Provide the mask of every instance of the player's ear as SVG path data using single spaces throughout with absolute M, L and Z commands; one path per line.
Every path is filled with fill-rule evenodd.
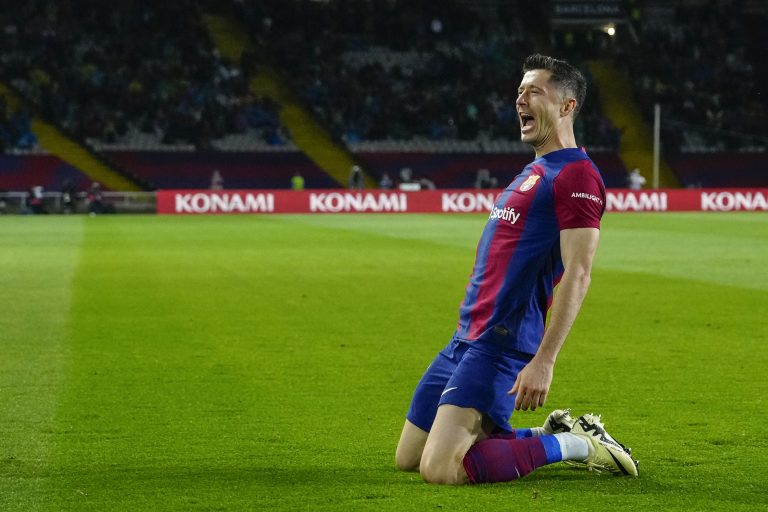
M 561 105 L 560 111 L 561 117 L 565 117 L 574 111 L 576 107 L 576 100 L 573 98 L 566 98 Z

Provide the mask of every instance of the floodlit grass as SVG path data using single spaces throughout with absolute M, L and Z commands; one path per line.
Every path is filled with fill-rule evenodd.
M 768 217 L 764 214 L 728 214 L 619 214 L 606 216 L 590 294 L 560 358 L 546 410 L 514 414 L 515 426 L 539 425 L 550 408 L 571 406 L 578 412 L 601 412 L 611 433 L 630 446 L 641 461 L 640 479 L 613 478 L 554 465 L 510 484 L 455 488 L 425 485 L 418 476 L 395 471 L 393 453 L 413 387 L 434 354 L 450 338 L 483 221 L 481 216 L 352 215 L 326 216 L 140 217 L 0 217 L 0 511 L 54 510 L 500 510 L 751 510 L 768 508 L 768 438 L 766 404 L 768 393 Z

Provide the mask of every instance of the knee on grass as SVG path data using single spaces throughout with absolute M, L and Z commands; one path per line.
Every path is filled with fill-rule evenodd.
M 420 462 L 420 454 L 408 453 L 403 452 L 402 450 L 398 450 L 395 458 L 396 466 L 399 470 L 409 472 L 414 472 L 419 470 Z
M 459 485 L 467 483 L 466 475 L 464 471 L 462 460 L 432 458 L 422 459 L 419 469 L 421 476 L 426 483 L 448 485 Z

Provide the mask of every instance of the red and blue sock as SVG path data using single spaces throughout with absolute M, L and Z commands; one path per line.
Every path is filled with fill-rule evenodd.
M 470 482 L 474 484 L 511 481 L 523 477 L 539 467 L 564 460 L 559 441 L 552 435 L 546 435 L 535 437 L 517 437 L 519 432 L 502 433 L 479 442 L 472 446 L 462 461 Z

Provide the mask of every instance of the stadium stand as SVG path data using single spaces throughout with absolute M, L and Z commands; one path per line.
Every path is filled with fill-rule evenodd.
M 36 149 L 37 143 L 37 138 L 32 131 L 31 124 L 31 118 L 30 113 L 22 109 L 11 110 L 5 95 L 0 95 L 0 155 L 9 151 L 13 152 L 19 150 L 23 151 Z
M 631 21 L 611 38 L 594 30 L 562 31 L 547 23 L 552 0 L 532 7 L 529 2 L 394 0 L 349 1 L 263 0 L 257 2 L 198 0 L 158 3 L 32 0 L 12 3 L 0 12 L 0 80 L 25 98 L 34 111 L 11 109 L 0 96 L 0 148 L 14 156 L 0 156 L 0 189 L 17 190 L 39 184 L 56 191 L 65 181 L 87 187 L 85 174 L 51 155 L 23 155 L 27 152 L 39 153 L 29 122 L 31 114 L 47 119 L 96 152 L 157 188 L 208 187 L 214 168 L 223 174 L 226 187 L 288 188 L 294 171 L 303 174 L 309 189 L 340 185 L 293 143 L 279 116 L 282 105 L 249 89 L 248 77 L 266 62 L 281 74 L 321 124 L 377 180 L 385 173 L 396 179 L 403 167 L 441 187 L 473 187 L 479 169 L 486 169 L 503 184 L 530 156 L 530 149 L 520 143 L 514 103 L 522 58 L 536 49 L 566 57 L 587 71 L 591 92 L 576 125 L 577 139 L 597 162 L 609 187 L 623 186 L 627 168 L 620 154 L 623 130 L 602 111 L 600 86 L 589 74 L 588 59 L 608 60 L 630 77 L 636 103 L 650 124 L 654 103 L 662 104 L 664 156 L 683 186 L 765 186 L 768 176 L 761 158 L 768 146 L 767 103 L 757 92 L 768 77 L 768 65 L 760 58 L 768 43 L 764 2 L 720 0 L 632 0 Z M 238 62 L 220 56 L 201 19 L 201 4 L 227 10 L 248 27 L 255 49 Z
M 158 188 L 205 189 L 211 187 L 211 174 L 218 169 L 223 178 L 225 188 L 257 188 L 286 189 L 291 187 L 291 178 L 296 171 L 304 177 L 307 188 L 335 188 L 339 186 L 304 154 L 296 151 L 249 152 L 183 152 L 155 151 L 108 151 L 108 156 L 153 184 Z
M 728 152 L 706 153 L 702 152 L 682 153 L 669 157 L 669 163 L 674 169 L 683 184 L 687 187 L 699 188 L 704 187 L 745 187 L 768 186 L 768 172 L 765 152 Z
M 397 1 L 393 2 L 269 2 L 237 3 L 258 44 L 273 54 L 282 56 L 282 66 L 293 79 L 296 88 L 330 129 L 354 150 L 359 143 L 384 142 L 383 149 L 393 141 L 415 141 L 420 150 L 431 151 L 431 141 L 450 141 L 460 148 L 461 142 L 489 140 L 505 151 L 518 151 L 519 126 L 515 106 L 516 93 L 522 59 L 533 51 L 526 27 L 514 10 L 506 13 L 499 23 L 489 23 L 476 15 L 462 2 Z M 579 142 L 591 148 L 616 149 L 621 134 L 600 111 L 596 88 L 592 85 L 592 97 L 585 107 L 577 126 Z
M 65 184 L 74 185 L 77 190 L 86 190 L 92 181 L 78 169 L 62 161 L 55 156 L 47 155 L 12 154 L 0 157 L 0 189 L 4 190 L 23 191 L 27 190 L 34 186 L 41 186 L 48 190 L 57 191 L 63 189 Z
M 487 169 L 502 182 L 508 180 L 516 156 L 529 154 L 529 148 L 519 142 L 519 127 L 514 103 L 522 58 L 533 51 L 526 25 L 514 9 L 502 13 L 499 23 L 490 24 L 460 2 L 384 2 L 334 3 L 269 1 L 256 3 L 234 3 L 241 17 L 248 23 L 256 45 L 264 53 L 279 57 L 280 65 L 317 115 L 376 179 L 384 175 L 398 176 L 401 169 L 410 168 L 416 177 L 428 179 L 440 187 L 472 186 L 478 169 Z M 577 137 L 594 153 L 610 155 L 619 143 L 620 133 L 600 111 L 597 88 L 591 83 L 591 97 L 577 124 Z M 611 161 L 611 176 L 625 175 L 626 169 L 617 158 L 606 157 Z M 612 181 L 623 184 L 623 177 Z
M 647 122 L 652 122 L 654 104 L 660 104 L 662 111 L 662 134 L 665 156 L 672 161 L 685 163 L 685 156 L 701 153 L 742 153 L 765 152 L 768 147 L 768 129 L 764 121 L 768 115 L 768 104 L 762 96 L 760 86 L 768 77 L 768 68 L 762 55 L 768 46 L 768 34 L 765 30 L 768 8 L 764 2 L 725 0 L 691 0 L 675 2 L 649 0 L 638 4 L 631 29 L 618 32 L 616 37 L 575 37 L 571 34 L 554 38 L 557 50 L 569 56 L 610 59 L 618 65 L 632 78 L 635 100 L 645 114 Z M 683 184 L 692 185 L 685 177 L 690 173 L 675 166 Z M 692 162 L 701 162 L 698 158 L 692 157 Z
M 410 169 L 415 180 L 426 179 L 434 183 L 437 188 L 474 188 L 479 169 L 487 169 L 491 177 L 496 178 L 497 182 L 504 185 L 526 165 L 530 162 L 533 155 L 530 151 L 526 153 L 513 153 L 501 152 L 489 153 L 467 152 L 440 152 L 418 151 L 401 152 L 383 151 L 366 151 L 358 155 L 362 163 L 369 169 L 373 169 L 380 176 L 386 174 L 395 180 L 403 168 Z M 613 153 L 591 153 L 590 157 L 595 161 L 608 187 L 624 187 L 627 170 L 622 161 Z
M 226 62 L 214 51 L 192 1 L 135 4 L 127 1 L 104 3 L 85 0 L 54 1 L 33 0 L 10 4 L 0 12 L 0 22 L 5 29 L 1 35 L 4 52 L 2 65 L 4 77 L 31 102 L 39 106 L 44 116 L 80 140 L 85 140 L 98 150 L 109 146 L 160 147 L 191 144 L 198 149 L 211 149 L 216 141 L 232 134 L 248 134 L 262 145 L 283 146 L 289 138 L 277 119 L 277 106 L 267 100 L 250 95 L 237 63 Z
M 735 1 L 720 2 L 682 3 L 673 7 L 655 3 L 647 12 L 640 25 L 642 33 L 638 45 L 626 60 L 627 68 L 635 78 L 638 102 L 650 113 L 653 103 L 660 103 L 667 120 L 665 132 L 666 151 L 673 155 L 679 152 L 693 153 L 734 150 L 748 150 L 768 147 L 768 126 L 764 123 L 768 113 L 768 102 L 758 94 L 761 78 L 767 77 L 763 54 L 768 45 L 768 35 L 765 30 L 766 15 L 745 13 Z

